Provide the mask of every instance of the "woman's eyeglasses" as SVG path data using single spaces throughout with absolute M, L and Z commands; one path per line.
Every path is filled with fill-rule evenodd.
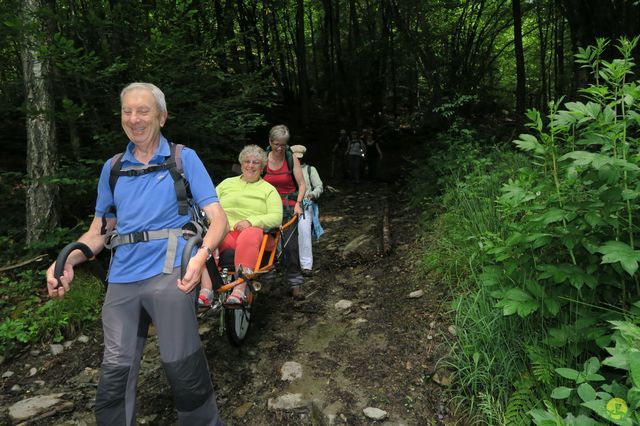
M 250 164 L 253 165 L 261 165 L 261 161 L 259 160 L 245 160 L 241 163 L 248 165 Z

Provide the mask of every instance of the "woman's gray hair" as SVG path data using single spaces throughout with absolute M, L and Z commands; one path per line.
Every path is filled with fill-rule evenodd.
M 289 130 L 286 125 L 277 125 L 272 127 L 269 132 L 269 142 L 277 140 L 283 140 L 288 143 L 290 136 Z
M 142 89 L 149 90 L 153 95 L 155 99 L 157 108 L 160 113 L 166 113 L 167 109 L 165 97 L 164 93 L 156 86 L 154 84 L 141 82 L 135 82 L 128 85 L 121 91 L 120 96 L 121 105 L 125 94 L 132 90 L 137 89 Z
M 261 168 L 265 167 L 267 163 L 267 155 L 265 151 L 257 145 L 253 144 L 252 145 L 248 145 L 243 148 L 239 155 L 238 160 L 242 164 L 246 157 L 252 156 L 258 158 L 261 163 Z

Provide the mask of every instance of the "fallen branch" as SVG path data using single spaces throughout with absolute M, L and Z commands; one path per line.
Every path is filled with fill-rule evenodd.
M 392 248 L 391 237 L 390 223 L 389 216 L 389 210 L 388 203 L 385 201 L 383 212 L 382 231 L 382 251 L 385 256 L 390 254 Z
M 46 418 L 50 417 L 56 414 L 71 411 L 74 407 L 74 403 L 71 401 L 66 401 L 56 406 L 51 410 L 32 418 L 26 420 L 22 422 L 17 424 L 17 426 L 24 426 L 38 423 L 42 420 Z
M 49 255 L 43 254 L 22 262 L 21 262 L 17 264 L 5 266 L 0 268 L 0 272 L 4 272 L 10 270 L 19 268 L 23 266 L 25 266 L 32 263 L 39 262 L 46 258 Z

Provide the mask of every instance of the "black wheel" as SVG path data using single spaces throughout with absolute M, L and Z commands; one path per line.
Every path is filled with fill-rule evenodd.
M 241 308 L 229 309 L 225 309 L 225 313 L 224 313 L 226 333 L 229 340 L 234 346 L 240 346 L 245 339 L 249 331 L 250 325 L 252 305 L 248 305 Z

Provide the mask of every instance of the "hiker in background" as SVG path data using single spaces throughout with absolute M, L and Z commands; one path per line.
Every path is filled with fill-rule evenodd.
M 340 168 L 339 173 L 343 179 L 348 177 L 348 161 L 347 156 L 345 152 L 348 148 L 349 142 L 349 138 L 345 129 L 341 129 L 339 134 L 338 139 L 332 150 L 331 169 L 331 177 L 333 178 L 335 175 L 335 170 L 336 166 Z
M 290 136 L 289 129 L 284 125 L 276 125 L 269 130 L 269 145 L 267 159 L 267 164 L 264 170 L 263 178 L 275 187 L 280 195 L 283 205 L 283 223 L 287 222 L 296 213 L 299 219 L 302 215 L 302 201 L 306 191 L 306 187 L 299 161 L 292 153 L 288 146 Z M 298 240 L 298 227 L 293 225 L 285 229 L 283 236 L 286 275 L 290 288 L 290 293 L 294 300 L 304 300 L 304 294 L 301 288 L 304 282 L 300 266 Z
M 382 160 L 383 156 L 379 144 L 375 138 L 371 129 L 365 129 L 364 133 L 365 153 L 366 165 L 367 163 L 368 177 L 369 179 L 373 180 L 377 178 L 378 164 L 379 160 Z
M 229 250 L 235 250 L 234 257 L 235 271 L 248 275 L 253 273 L 257 262 L 264 231 L 279 226 L 282 220 L 282 205 L 279 194 L 275 188 L 260 176 L 267 161 L 267 155 L 264 150 L 256 145 L 247 145 L 240 153 L 238 158 L 242 175 L 225 179 L 217 186 L 217 190 L 220 202 L 227 216 L 230 230 L 219 247 L 219 253 Z M 203 279 L 198 302 L 201 308 L 210 307 L 213 300 L 212 282 Z M 229 304 L 241 304 L 245 296 L 246 283 L 241 283 L 235 287 L 225 302 Z
M 362 171 L 362 161 L 365 155 L 365 145 L 358 135 L 356 131 L 352 131 L 348 147 L 346 151 L 349 161 L 349 170 L 352 183 L 359 185 Z
M 293 145 L 291 148 L 293 155 L 300 160 L 302 171 L 307 189 L 306 190 L 303 205 L 304 215 L 299 219 L 298 226 L 299 234 L 298 238 L 299 242 L 300 262 L 302 275 L 306 277 L 312 276 L 313 271 L 312 235 L 317 239 L 324 233 L 319 222 L 317 200 L 323 192 L 323 185 L 316 168 L 307 164 L 304 158 L 306 151 L 306 147 L 302 145 Z
M 181 194 L 175 189 L 182 181 L 173 177 L 178 159 L 175 149 L 160 132 L 168 116 L 164 93 L 152 83 L 132 83 L 121 91 L 121 124 L 129 142 L 124 153 L 118 159 L 121 172 L 133 172 L 118 179 L 114 191 L 110 184 L 113 158 L 103 165 L 98 185 L 95 215 L 88 231 L 79 238 L 95 255 L 105 247 L 105 232 L 118 231 L 111 237 L 125 241 L 114 251 L 109 272 L 109 282 L 102 310 L 104 353 L 95 401 L 95 412 L 98 425 L 136 425 L 136 385 L 143 351 L 150 322 L 155 326 L 162 365 L 173 392 L 180 425 L 221 425 L 207 361 L 199 336 L 193 289 L 199 281 L 206 262 L 227 233 L 227 218 L 219 203 L 214 186 L 201 160 L 193 150 L 185 147 L 180 150 L 181 169 L 188 184 L 194 201 L 203 209 L 210 221 L 202 246 L 190 260 L 184 277 L 180 278 L 181 254 L 186 242 L 182 231 L 191 218 L 186 208 L 181 210 Z M 46 271 L 49 297 L 62 298 L 68 292 L 74 276 L 74 267 L 87 259 L 80 250 L 73 250 L 65 265 L 60 288 L 54 276 L 55 263 Z

